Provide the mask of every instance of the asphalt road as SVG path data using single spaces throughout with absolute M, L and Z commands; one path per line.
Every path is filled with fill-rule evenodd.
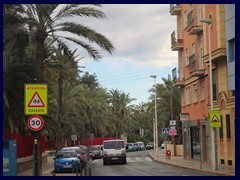
M 122 164 L 115 164 L 103 165 L 103 160 L 101 159 L 97 159 L 90 162 L 88 166 L 89 167 L 91 168 L 91 172 L 92 176 L 216 176 L 216 174 L 206 173 L 199 171 L 184 168 L 173 166 L 158 162 L 153 161 L 148 154 L 149 152 L 147 149 L 146 151 L 128 152 L 127 155 L 127 163 L 126 165 Z

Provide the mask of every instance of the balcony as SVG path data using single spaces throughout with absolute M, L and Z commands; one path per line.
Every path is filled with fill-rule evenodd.
M 170 4 L 170 14 L 173 15 L 180 15 L 182 10 L 181 4 Z
M 193 9 L 187 16 L 187 31 L 189 35 L 197 35 L 201 33 L 202 33 L 203 29 L 202 27 L 202 23 L 200 23 L 200 12 L 197 12 L 201 10 L 195 10 Z
M 179 38 L 180 37 L 178 33 L 178 40 L 177 38 L 176 40 L 176 34 L 174 30 L 173 33 L 171 35 L 171 47 L 172 51 L 181 51 L 179 50 L 183 49 L 183 39 L 181 38 Z
M 180 88 L 184 87 L 184 79 L 179 80 L 181 79 L 180 78 L 178 79 L 177 80 L 173 82 L 173 85 Z
M 201 55 L 199 54 L 192 54 L 189 58 L 189 73 L 191 76 L 192 77 L 200 77 L 204 75 L 205 73 L 205 69 L 203 63 L 203 59 Z M 200 62 L 199 60 L 200 58 Z

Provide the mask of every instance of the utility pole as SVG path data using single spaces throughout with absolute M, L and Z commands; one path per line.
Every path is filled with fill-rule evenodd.
M 170 108 L 171 116 L 171 120 L 173 120 L 173 109 L 172 96 L 172 89 L 170 89 Z M 175 137 L 173 134 L 172 138 L 173 144 L 174 153 L 173 151 L 174 154 L 172 155 L 176 156 L 176 146 Z
M 155 93 L 155 133 L 156 139 L 155 137 L 156 143 L 155 141 L 156 151 L 155 149 L 156 153 L 156 156 L 158 156 L 158 135 L 157 120 L 157 100 L 156 102 L 157 96 L 156 98 L 157 94 L 156 89 L 157 91 L 156 82 L 156 77 L 158 76 L 154 75 L 149 76 L 152 78 L 154 78 Z

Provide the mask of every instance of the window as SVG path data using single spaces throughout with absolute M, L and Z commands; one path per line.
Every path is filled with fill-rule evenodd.
M 230 120 L 230 116 L 228 113 L 226 116 L 226 127 L 227 135 L 227 139 L 231 139 L 231 131 Z
M 188 51 L 188 47 L 186 50 L 186 65 L 189 65 L 189 60 Z
M 200 81 L 200 100 L 204 100 L 205 99 L 204 86 L 204 81 L 202 81 L 204 80 Z
M 198 100 L 198 95 L 197 88 L 197 84 L 193 85 L 193 101 L 195 104 Z
M 213 85 L 212 83 L 213 96 L 213 100 L 217 100 L 217 91 L 216 86 L 217 88 L 216 81 L 216 69 L 213 69 L 212 72 L 212 81 Z
M 219 129 L 219 135 L 220 139 L 223 139 L 223 128 L 221 124 L 221 127 Z M 222 121 L 222 115 L 221 117 L 221 123 Z M 222 124 L 223 124 L 223 123 L 222 122 Z
M 187 11 L 185 9 L 184 14 L 184 27 L 186 27 L 188 23 L 187 22 Z
M 182 106 L 185 106 L 186 102 L 185 104 L 186 100 L 185 102 L 184 90 L 182 90 L 181 93 Z
M 181 50 L 180 54 L 179 58 L 180 56 L 180 60 L 178 61 L 180 61 L 179 66 L 180 70 L 179 68 L 179 76 L 180 80 L 183 80 L 184 78 L 184 67 L 183 58 L 183 54 Z
M 190 4 L 190 9 L 193 10 L 193 4 Z
M 203 56 L 202 40 L 202 38 L 201 36 L 198 40 L 199 54 L 199 68 L 202 69 L 204 68 L 204 66 L 203 63 L 204 65 L 203 59 L 202 55 Z
M 185 91 L 186 91 L 185 95 L 186 101 L 186 105 L 190 104 L 190 87 L 186 87 Z
M 195 54 L 195 45 L 196 44 L 192 43 L 192 54 Z
M 229 61 L 234 61 L 235 59 L 235 38 L 228 41 L 228 53 Z

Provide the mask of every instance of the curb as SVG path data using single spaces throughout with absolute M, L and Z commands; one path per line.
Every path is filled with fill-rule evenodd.
M 204 172 L 217 174 L 225 176 L 235 176 L 235 174 L 226 173 L 217 171 L 216 173 L 216 171 L 212 171 L 204 169 L 197 168 L 185 166 L 181 166 L 176 164 L 169 163 L 164 161 L 158 160 L 156 160 L 154 156 L 151 155 L 151 153 L 149 153 L 150 158 L 155 161 L 158 162 L 159 162 L 170 165 L 178 167 L 186 168 L 189 169 L 196 170 Z

